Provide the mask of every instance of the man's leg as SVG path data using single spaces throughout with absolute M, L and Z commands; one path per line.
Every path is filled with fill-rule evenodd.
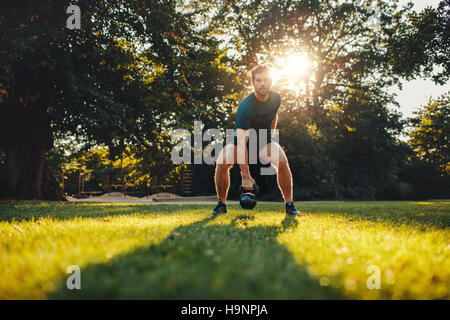
M 217 195 L 218 199 L 225 205 L 230 184 L 230 170 L 236 162 L 237 155 L 236 154 L 237 149 L 235 145 L 231 144 L 227 144 L 222 150 L 217 159 L 216 164 L 215 176 L 214 176 Z
M 277 179 L 278 185 L 283 196 L 285 203 L 292 202 L 293 184 L 292 176 L 287 157 L 281 147 L 277 142 L 270 142 L 264 147 L 263 147 L 259 153 L 260 158 L 270 162 L 277 170 Z

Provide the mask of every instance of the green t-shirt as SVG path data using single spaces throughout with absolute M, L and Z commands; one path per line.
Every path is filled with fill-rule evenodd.
M 247 96 L 238 106 L 235 130 L 239 128 L 242 129 L 247 130 L 251 128 L 256 129 L 267 129 L 270 135 L 271 123 L 277 114 L 281 101 L 281 95 L 273 91 L 269 91 L 269 97 L 267 101 L 263 102 L 257 100 L 254 93 Z

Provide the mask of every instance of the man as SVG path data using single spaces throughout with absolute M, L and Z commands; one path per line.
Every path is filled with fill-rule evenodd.
M 271 132 L 276 128 L 278 117 L 277 113 L 281 102 L 281 96 L 277 93 L 270 90 L 272 82 L 270 74 L 270 69 L 264 65 L 259 65 L 251 70 L 252 84 L 254 92 L 245 98 L 238 107 L 236 123 L 232 143 L 228 144 L 223 148 L 216 161 L 215 180 L 216 190 L 218 198 L 218 203 L 215 209 L 211 213 L 214 215 L 227 212 L 226 204 L 226 200 L 230 183 L 230 177 L 229 172 L 235 163 L 238 163 L 240 167 L 242 180 L 242 188 L 245 190 L 251 190 L 255 181 L 250 174 L 248 163 L 248 153 L 249 131 L 252 128 L 256 130 L 261 129 L 266 130 L 267 134 L 267 144 L 261 143 L 258 138 L 258 156 L 263 159 L 271 163 L 277 170 L 277 181 L 285 202 L 286 214 L 293 216 L 299 214 L 294 205 L 292 198 L 292 176 L 286 155 L 278 143 L 271 140 L 272 136 Z M 260 137 L 259 131 L 256 136 Z

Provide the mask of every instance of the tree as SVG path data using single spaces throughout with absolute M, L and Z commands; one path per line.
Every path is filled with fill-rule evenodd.
M 0 6 L 0 32 L 2 40 L 0 50 L 0 146 L 6 154 L 5 175 L 6 195 L 18 198 L 47 198 L 52 197 L 43 186 L 45 155 L 52 146 L 55 132 L 69 133 L 87 148 L 97 144 L 107 145 L 112 156 L 119 154 L 129 145 L 139 145 L 146 156 L 156 158 L 167 150 L 169 128 L 192 124 L 194 118 L 202 116 L 217 122 L 226 117 L 227 102 L 234 89 L 232 71 L 216 41 L 205 34 L 193 30 L 191 19 L 176 9 L 175 1 L 121 1 L 117 0 L 77 1 L 82 13 L 80 30 L 65 29 L 69 1 L 30 1 L 2 2 Z
M 344 105 L 337 105 L 332 111 L 332 118 L 335 123 L 332 144 L 328 145 L 328 150 L 331 157 L 337 164 L 336 178 L 339 183 L 337 187 L 341 196 L 348 198 L 383 199 L 389 197 L 388 190 L 395 188 L 398 183 L 398 176 L 406 156 L 400 142 L 396 139 L 403 130 L 406 121 L 400 119 L 401 114 L 390 110 L 386 107 L 387 101 L 383 101 L 380 95 L 374 95 L 369 92 L 360 91 L 352 93 L 352 98 Z
M 450 0 L 442 0 L 436 9 L 429 7 L 419 13 L 415 12 L 410 13 L 407 19 L 397 18 L 396 26 L 389 31 L 388 46 L 387 55 L 390 68 L 390 72 L 398 74 L 405 78 L 410 79 L 419 76 L 425 76 L 430 77 L 437 83 L 443 84 L 450 79 Z
M 415 152 L 417 157 L 432 165 L 441 176 L 450 175 L 450 95 L 446 94 L 435 100 L 430 100 L 428 104 L 421 109 L 415 112 L 416 117 L 410 119 L 411 121 L 412 129 L 409 135 L 410 137 L 408 143 Z

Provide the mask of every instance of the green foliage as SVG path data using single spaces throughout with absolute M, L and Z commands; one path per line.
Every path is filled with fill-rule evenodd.
M 171 128 L 193 126 L 193 119 L 210 121 L 218 127 L 229 111 L 229 103 L 235 89 L 233 66 L 218 48 L 219 42 L 193 28 L 189 16 L 177 10 L 175 1 L 76 1 L 82 13 L 80 30 L 69 30 L 65 28 L 66 10 L 71 1 L 28 1 L 17 3 L 1 2 L 0 32 L 2 40 L 0 52 L 0 145 L 7 154 L 12 154 L 11 148 L 17 147 L 22 149 L 30 145 L 44 153 L 50 149 L 53 143 L 53 134 L 68 134 L 75 137 L 87 147 L 103 144 L 108 146 L 112 155 L 120 155 L 127 146 L 139 146 L 142 157 L 148 160 L 147 164 L 169 162 L 155 156 L 169 149 L 169 132 Z M 6 177 L 11 189 L 20 188 Z M 171 169 L 165 167 L 166 174 Z
M 409 135 L 411 137 L 408 143 L 415 152 L 417 157 L 432 165 L 441 176 L 450 175 L 450 95 L 446 94 L 435 100 L 430 100 L 429 104 L 414 113 L 416 117 L 411 119 L 412 129 Z
M 418 158 L 414 152 L 410 149 L 408 160 L 407 160 L 399 173 L 399 177 L 402 182 L 399 185 L 397 189 L 393 191 L 397 198 L 404 199 L 428 199 L 432 198 L 443 199 L 447 199 L 450 192 L 450 176 L 448 175 L 441 176 L 433 165 L 426 161 Z
M 126 147 L 122 154 L 118 155 L 112 155 L 107 146 L 98 146 L 88 150 L 81 150 L 66 157 L 61 156 L 56 150 L 51 151 L 48 155 L 49 162 L 54 166 L 53 170 L 60 173 L 63 168 L 65 177 L 64 188 L 64 192 L 70 194 L 78 194 L 79 188 L 80 172 L 83 176 L 83 186 L 84 191 L 98 191 L 107 192 L 111 191 L 124 190 L 128 193 L 139 195 L 147 194 L 155 191 L 158 184 L 170 184 L 177 186 L 180 182 L 180 171 L 184 166 L 171 166 L 166 163 L 152 163 L 148 166 L 149 158 L 145 159 L 138 156 L 139 149 Z M 111 185 L 122 185 L 124 189 L 120 188 L 119 189 L 111 188 Z M 177 187 L 175 192 L 179 192 Z M 156 161 L 157 157 L 152 160 Z
M 432 78 L 436 83 L 445 84 L 450 78 L 450 0 L 442 0 L 436 9 L 429 7 L 419 13 L 415 12 L 410 13 L 407 19 L 401 19 L 397 17 L 397 26 L 389 31 L 389 36 L 387 40 L 388 46 L 387 54 L 391 72 L 399 74 L 404 77 L 409 79 L 424 75 Z
M 4 40 L 11 39 L 15 45 L 14 39 L 37 38 L 37 43 L 24 48 L 9 46 L 8 52 L 21 52 L 19 56 L 7 55 L 10 61 L 2 64 L 6 69 L 3 76 L 10 75 L 11 81 L 17 77 L 13 66 L 19 61 L 24 60 L 30 63 L 22 66 L 25 72 L 46 72 L 50 74 L 48 112 L 51 117 L 53 130 L 57 130 L 87 139 L 91 145 L 103 143 L 120 152 L 127 143 L 140 143 L 150 148 L 167 127 L 184 124 L 179 118 L 190 121 L 207 107 L 217 107 L 208 114 L 214 120 L 224 109 L 219 107 L 231 89 L 229 70 L 222 64 L 220 51 L 216 49 L 217 43 L 192 30 L 189 20 L 175 9 L 174 3 L 170 1 L 155 2 L 143 1 L 106 1 L 100 2 L 78 1 L 82 14 L 82 29 L 70 31 L 64 28 L 66 15 L 59 11 L 66 6 L 61 2 L 56 6 L 39 2 L 39 8 L 30 0 L 28 10 L 36 10 L 32 23 L 33 29 L 26 28 L 18 35 L 7 32 L 26 17 L 26 7 L 14 8 L 6 5 L 11 14 L 4 21 Z M 41 81 L 45 74 L 38 74 L 34 82 Z M 15 84 L 5 81 L 2 87 L 9 87 Z M 42 29 L 44 21 L 49 24 L 47 31 Z M 49 23 L 43 18 L 48 16 L 54 17 Z M 40 55 L 35 54 L 36 50 L 42 51 Z
M 338 165 L 336 174 L 344 198 L 385 199 L 391 197 L 385 190 L 398 183 L 398 174 L 406 157 L 397 138 L 403 129 L 404 121 L 400 121 L 400 114 L 390 110 L 385 106 L 386 102 L 365 92 L 354 92 L 347 104 L 335 108 L 331 113 L 331 118 L 334 123 L 333 138 L 327 146 L 328 154 Z

